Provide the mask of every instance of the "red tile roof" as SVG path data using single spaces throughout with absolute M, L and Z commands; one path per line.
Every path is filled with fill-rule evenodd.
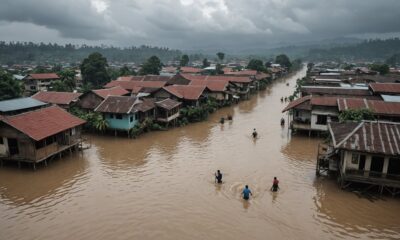
M 352 99 L 346 98 L 340 98 L 342 99 L 338 99 L 338 107 L 339 111 L 342 111 L 352 109 L 369 109 L 377 115 L 394 116 L 400 116 L 400 102 L 388 102 L 377 100 L 356 99 L 350 98 Z
M 83 124 L 86 122 L 79 118 L 56 106 L 50 106 L 52 107 L 43 108 L 41 109 L 12 116 L 5 117 L 2 121 L 23 133 L 27 135 L 34 140 L 38 141 L 66 130 Z
M 121 87 L 120 86 L 116 86 L 114 87 L 109 88 L 105 89 L 102 89 L 92 90 L 92 92 L 104 99 L 108 96 L 121 96 L 129 94 L 129 92 Z
M 183 85 L 172 85 L 162 88 L 164 89 L 176 97 L 188 100 L 198 100 L 206 88 L 205 86 L 201 86 Z
M 199 68 L 189 67 L 181 67 L 180 70 L 180 72 L 185 73 L 199 73 L 203 70 Z
M 331 122 L 329 125 L 329 130 L 331 134 L 333 142 L 335 148 L 363 152 L 388 155 L 399 156 L 400 154 L 400 123 L 386 122 L 380 122 L 364 121 L 360 123 L 349 122 L 343 123 L 339 123 Z
M 55 73 L 39 73 L 35 74 L 33 73 L 28 75 L 29 76 L 33 79 L 38 79 L 42 80 L 47 79 L 59 79 L 59 76 Z
M 255 70 L 244 70 L 240 71 L 234 71 L 225 73 L 226 75 L 230 75 L 245 76 L 255 76 L 257 75 L 257 71 Z
M 72 102 L 78 100 L 79 96 L 83 95 L 81 93 L 63 92 L 46 92 L 42 91 L 33 95 L 32 98 L 43 102 L 57 104 L 64 105 L 68 105 Z
M 400 83 L 372 83 L 369 85 L 373 92 L 376 93 L 387 93 L 396 94 L 400 94 Z
M 310 95 L 303 97 L 295 100 L 289 103 L 282 111 L 283 112 L 285 112 L 305 102 L 310 101 L 311 97 Z

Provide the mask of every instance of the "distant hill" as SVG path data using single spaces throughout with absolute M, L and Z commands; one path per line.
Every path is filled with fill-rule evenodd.
M 383 40 L 379 39 L 373 40 L 366 40 L 360 43 L 352 45 L 331 47 L 327 49 L 315 48 L 310 50 L 307 58 L 313 60 L 344 60 L 375 61 L 383 61 L 395 54 L 400 53 L 400 38 L 394 38 L 392 39 L 387 39 Z
M 138 47 L 120 48 L 109 46 L 91 46 L 83 45 L 79 46 L 70 44 L 63 45 L 53 44 L 46 44 L 42 43 L 38 44 L 30 42 L 0 42 L 0 64 L 29 63 L 36 63 L 40 64 L 49 63 L 77 63 L 81 61 L 91 53 L 95 52 L 99 52 L 107 58 L 109 62 L 130 62 L 141 63 L 151 56 L 156 55 L 164 62 L 171 60 L 178 59 L 182 53 L 178 50 L 173 50 L 168 48 L 145 46 Z

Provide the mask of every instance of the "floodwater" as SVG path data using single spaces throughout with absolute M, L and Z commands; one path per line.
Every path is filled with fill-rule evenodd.
M 281 111 L 284 106 L 280 101 L 281 96 L 287 96 L 292 92 L 296 79 L 305 75 L 305 69 L 295 75 L 277 81 L 266 90 L 237 105 L 222 109 L 210 116 L 208 121 L 166 131 L 146 134 L 135 140 L 122 137 L 102 136 L 91 136 L 92 148 L 54 162 L 35 171 L 6 166 L 0 169 L 0 239 L 151 239 L 361 239 L 400 239 L 400 200 L 388 197 L 372 202 L 349 192 L 339 190 L 334 180 L 315 177 L 315 161 L 319 139 L 288 135 L 287 129 L 280 126 Z M 248 202 L 241 200 L 240 194 L 244 184 L 248 184 L 254 195 Z M 273 193 L 269 191 L 274 175 L 280 179 L 281 192 Z M 223 185 L 214 184 L 214 172 L 220 168 L 224 174 Z M 232 113 L 234 120 L 221 125 L 219 118 Z M 255 141 L 250 137 L 253 128 L 257 129 L 260 137 Z

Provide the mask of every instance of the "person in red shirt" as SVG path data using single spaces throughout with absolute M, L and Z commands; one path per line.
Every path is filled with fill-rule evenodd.
M 273 184 L 271 188 L 271 191 L 276 192 L 279 190 L 279 180 L 275 177 L 274 176 Z

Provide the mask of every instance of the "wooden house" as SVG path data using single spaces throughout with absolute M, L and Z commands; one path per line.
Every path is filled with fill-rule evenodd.
M 135 125 L 139 123 L 139 114 L 137 113 L 137 109 L 133 108 L 140 102 L 137 98 L 128 96 L 108 96 L 100 103 L 94 111 L 97 112 L 102 113 L 104 118 L 108 124 L 108 128 L 117 131 L 125 131 L 129 132 Z
M 30 92 L 44 91 L 48 90 L 51 83 L 57 80 L 60 80 L 60 77 L 55 73 L 43 73 L 33 74 L 33 73 L 28 75 L 23 79 L 25 87 L 25 91 Z
M 331 136 L 331 150 L 323 155 L 319 155 L 317 169 L 319 171 L 323 168 L 329 166 L 329 169 L 337 169 L 338 177 L 338 181 L 341 187 L 345 188 L 355 183 L 364 184 L 366 189 L 377 188 L 380 192 L 387 191 L 394 195 L 400 194 L 400 123 L 371 121 L 361 121 L 363 122 L 329 123 L 329 129 Z
M 157 102 L 169 98 L 178 101 L 182 102 L 183 106 L 191 106 L 195 107 L 199 106 L 204 102 L 205 102 L 208 96 L 209 91 L 207 90 L 205 86 L 180 85 L 179 85 L 170 85 L 172 86 L 167 86 L 155 92 L 153 95 Z
M 77 149 L 78 145 L 81 141 L 81 127 L 86 121 L 74 116 L 57 106 L 50 106 L 52 107 L 42 108 L 12 116 L 3 116 L 0 121 L 0 160 L 5 160 L 21 162 L 27 162 L 35 164 L 44 161 L 49 158 L 61 153 L 66 150 Z
M 92 111 L 108 96 L 123 96 L 130 95 L 130 92 L 118 86 L 110 88 L 106 89 L 104 89 L 92 90 L 80 96 L 77 105 L 80 108 L 87 111 Z
M 180 109 L 181 103 L 177 101 L 168 98 L 163 100 L 162 100 L 155 103 L 157 111 L 156 116 L 156 120 L 159 122 L 166 124 L 167 126 L 171 124 L 172 122 L 175 126 L 177 120 L 180 115 Z
M 32 98 L 46 103 L 55 104 L 65 109 L 69 109 L 72 106 L 78 102 L 79 98 L 82 94 L 81 93 L 67 92 L 60 92 L 44 91 L 40 91 L 33 95 Z

